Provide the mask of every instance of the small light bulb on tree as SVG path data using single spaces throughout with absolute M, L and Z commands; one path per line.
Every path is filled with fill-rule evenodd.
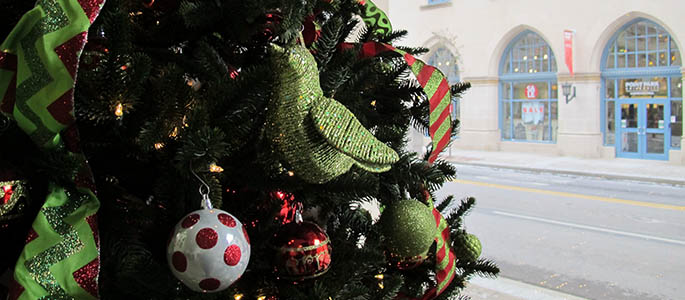
M 123 109 L 123 104 L 119 102 L 115 107 L 115 109 L 114 113 L 118 120 L 122 118 L 124 114 Z
M 224 171 L 224 169 L 220 166 L 216 165 L 216 163 L 211 163 L 209 167 L 210 172 L 215 173 L 220 173 Z

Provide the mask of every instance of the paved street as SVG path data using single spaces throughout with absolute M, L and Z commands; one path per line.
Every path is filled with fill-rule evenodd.
M 465 219 L 468 231 L 477 235 L 483 243 L 483 255 L 497 262 L 506 278 L 590 299 L 684 299 L 685 291 L 685 187 L 653 183 L 604 179 L 567 175 L 558 175 L 476 166 L 458 165 L 458 180 L 445 185 L 439 194 L 439 199 L 448 193 L 460 197 L 473 196 L 477 198 L 477 208 Z

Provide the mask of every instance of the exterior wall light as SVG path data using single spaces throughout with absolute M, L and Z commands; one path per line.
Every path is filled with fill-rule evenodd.
M 576 88 L 574 85 L 573 87 L 571 83 L 565 82 L 567 83 L 562 83 L 562 92 L 565 97 L 566 102 L 567 104 L 573 99 L 576 97 Z M 571 91 L 571 87 L 572 89 L 572 94 Z

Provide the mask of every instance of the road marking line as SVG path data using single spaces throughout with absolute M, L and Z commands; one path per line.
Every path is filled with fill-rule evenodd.
M 536 193 L 550 195 L 591 200 L 631 205 L 636 206 L 665 209 L 672 210 L 685 211 L 685 206 L 681 206 L 665 204 L 645 202 L 639 201 L 597 196 L 572 193 L 546 190 L 531 188 L 506 185 L 475 181 L 456 179 L 453 182 L 465 184 L 482 186 L 516 191 Z
M 659 237 L 616 230 L 573 223 L 565 222 L 542 218 L 523 215 L 493 210 L 494 214 L 535 221 L 558 225 L 566 226 L 570 227 L 614 234 L 627 236 L 640 238 L 657 241 L 681 245 L 685 245 L 685 241 L 678 240 Z

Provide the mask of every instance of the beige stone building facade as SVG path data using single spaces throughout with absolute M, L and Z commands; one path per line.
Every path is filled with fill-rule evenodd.
M 530 152 L 554 155 L 612 159 L 616 157 L 663 160 L 676 164 L 685 164 L 685 154 L 682 149 L 683 137 L 682 59 L 680 51 L 685 34 L 684 2 L 676 0 L 577 0 L 573 1 L 547 0 L 393 0 L 376 2 L 388 13 L 395 29 L 407 29 L 410 35 L 399 44 L 426 46 L 433 49 L 423 58 L 448 73 L 451 81 L 469 81 L 473 86 L 456 104 L 454 111 L 461 121 L 460 134 L 451 145 L 456 148 L 498 151 Z M 415 148 L 427 144 L 427 139 L 418 132 L 413 138 Z M 572 59 L 573 75 L 568 65 L 568 58 Z M 569 96 L 564 95 L 564 84 L 568 87 Z

